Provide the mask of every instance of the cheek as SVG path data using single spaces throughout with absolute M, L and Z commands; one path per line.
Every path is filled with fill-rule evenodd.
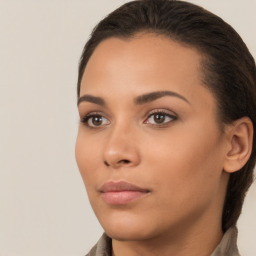
M 95 171 L 100 162 L 100 157 L 99 146 L 95 143 L 91 143 L 90 138 L 87 137 L 89 136 L 85 136 L 84 137 L 83 132 L 79 131 L 78 134 L 76 142 L 75 150 L 75 154 L 78 167 L 84 182 L 84 183 L 87 188 L 90 184 L 92 184 L 91 180 L 95 179 L 93 178 L 96 172 Z
M 161 187 L 161 191 L 165 193 L 164 200 L 175 200 L 175 198 L 181 202 L 190 199 L 200 200 L 201 197 L 210 197 L 217 192 L 219 183 L 221 178 L 222 168 L 222 161 L 221 146 L 218 141 L 217 133 L 210 130 L 208 132 L 202 131 L 198 128 L 193 130 L 191 126 L 191 129 L 186 129 L 186 132 L 181 129 L 174 131 L 167 136 L 159 137 L 155 140 L 151 141 L 152 145 L 147 150 L 147 158 L 149 161 L 149 166 L 154 166 L 156 167 L 152 174 L 155 175 L 154 179 L 158 186 Z

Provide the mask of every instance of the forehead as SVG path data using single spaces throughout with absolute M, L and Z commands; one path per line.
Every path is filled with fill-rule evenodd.
M 182 45 L 162 35 L 148 34 L 138 34 L 130 39 L 116 38 L 110 38 L 105 40 L 98 45 L 88 62 L 81 83 L 82 87 L 90 81 L 104 77 L 108 74 L 124 74 L 128 80 L 127 74 L 139 77 L 139 74 L 147 76 L 142 79 L 151 79 L 151 76 L 158 75 L 158 79 L 167 78 L 170 76 L 174 77 L 182 72 L 184 80 L 198 79 L 199 81 L 201 74 L 201 56 L 196 49 Z
M 124 95 L 133 94 L 134 96 L 156 90 L 171 90 L 189 97 L 193 97 L 196 93 L 197 98 L 204 88 L 201 69 L 202 56 L 197 50 L 174 41 L 164 36 L 144 33 L 140 34 L 128 39 L 114 37 L 105 40 L 98 45 L 88 62 L 81 82 L 81 95 L 88 93 L 100 95 L 111 92 L 117 95 Z
M 129 38 L 122 38 L 112 37 L 104 40 L 97 46 L 87 64 L 87 67 L 91 65 L 89 64 L 100 58 L 105 59 L 109 61 L 114 59 L 116 57 L 125 57 L 132 61 L 132 60 L 137 61 L 140 57 L 142 61 L 151 60 L 150 64 L 154 58 L 155 62 L 158 59 L 165 60 L 165 63 L 169 58 L 169 61 L 174 60 L 177 62 L 179 58 L 181 61 L 185 60 L 190 62 L 193 58 L 194 65 L 196 62 L 200 63 L 201 57 L 200 53 L 193 47 L 187 45 L 183 43 L 177 42 L 166 36 L 157 34 L 149 33 L 143 32 L 145 33 L 139 33 Z

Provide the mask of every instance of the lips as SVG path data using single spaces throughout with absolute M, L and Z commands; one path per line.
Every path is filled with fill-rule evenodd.
M 127 204 L 133 201 L 141 198 L 149 194 L 150 191 L 148 189 L 142 188 L 131 183 L 125 182 L 124 181 L 116 182 L 111 181 L 111 182 L 104 183 L 101 187 L 99 191 L 100 191 L 102 199 L 107 203 L 113 205 L 122 205 Z

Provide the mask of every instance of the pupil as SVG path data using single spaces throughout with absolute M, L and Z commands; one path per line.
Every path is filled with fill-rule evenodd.
M 165 115 L 161 114 L 158 114 L 154 115 L 154 121 L 157 123 L 163 123 L 165 119 Z
M 93 117 L 92 121 L 93 125 L 97 126 L 102 124 L 102 117 L 98 116 L 94 116 L 96 117 Z

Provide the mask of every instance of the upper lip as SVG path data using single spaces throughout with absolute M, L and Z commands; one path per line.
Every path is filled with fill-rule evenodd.
M 147 192 L 149 192 L 149 190 L 144 188 L 142 188 L 138 186 L 128 182 L 122 181 L 117 182 L 111 181 L 109 182 L 107 182 L 102 185 L 99 190 L 101 193 L 112 192 L 130 191 Z

